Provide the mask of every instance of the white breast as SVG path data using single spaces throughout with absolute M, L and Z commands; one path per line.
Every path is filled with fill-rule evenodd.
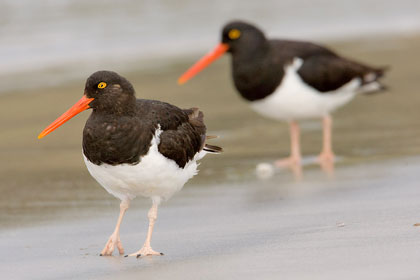
M 197 160 L 203 157 L 205 153 L 204 151 L 196 154 L 195 158 L 189 161 L 184 168 L 180 168 L 174 161 L 167 158 L 158 151 L 161 130 L 157 129 L 154 137 L 151 142 L 151 146 L 147 154 L 141 158 L 141 162 L 135 165 L 125 164 L 114 166 L 106 164 L 97 165 L 92 163 L 84 156 L 85 163 L 91 175 L 110 193 L 121 200 L 127 199 L 132 199 L 139 195 L 157 200 L 170 198 L 175 192 L 179 191 L 190 178 L 197 174 Z
M 361 84 L 360 79 L 354 79 L 338 89 L 334 91 L 322 93 L 304 83 L 297 72 L 304 61 L 299 58 L 295 58 L 292 64 L 285 66 L 285 74 L 281 83 L 274 93 L 261 100 L 251 102 L 251 107 L 257 112 L 267 117 L 282 120 L 288 120 L 321 117 L 330 113 L 351 100 L 356 94 Z

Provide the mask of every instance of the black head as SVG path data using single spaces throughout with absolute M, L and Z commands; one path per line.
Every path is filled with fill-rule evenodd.
M 245 22 L 239 21 L 234 21 L 225 25 L 222 32 L 221 42 L 214 50 L 203 57 L 185 72 L 178 80 L 178 84 L 183 84 L 217 59 L 226 52 L 230 52 L 233 56 L 234 60 L 248 61 L 252 60 L 261 59 L 267 52 L 269 48 L 269 44 L 264 35 L 264 33 L 254 26 Z
M 229 46 L 228 52 L 234 53 L 241 50 L 246 49 L 255 49 L 259 48 L 266 43 L 266 39 L 264 34 L 261 30 L 254 26 L 248 23 L 241 21 L 232 21 L 224 26 L 222 33 L 222 37 L 221 41 Z
M 88 109 L 92 108 L 95 114 L 97 112 L 104 114 L 111 114 L 116 116 L 135 115 L 135 105 L 136 103 L 135 92 L 130 82 L 116 73 L 111 71 L 98 71 L 91 75 L 87 80 L 84 94 L 81 99 L 77 102 L 68 110 L 58 118 L 39 134 L 38 139 L 42 138 L 66 122 L 79 113 Z
M 115 111 L 127 110 L 130 104 L 135 102 L 135 91 L 131 83 L 127 79 L 112 71 L 97 71 L 88 78 L 86 82 L 84 95 L 89 98 L 95 98 L 89 105 L 91 108 L 99 110 L 107 110 L 108 112 Z
M 121 76 L 117 73 L 112 71 L 98 71 L 92 74 L 87 80 L 85 86 L 85 95 L 90 98 L 100 99 L 109 95 L 113 95 L 117 91 L 122 94 L 135 95 L 134 89 L 131 83 L 125 78 Z

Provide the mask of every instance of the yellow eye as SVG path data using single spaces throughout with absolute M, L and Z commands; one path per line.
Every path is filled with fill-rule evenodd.
M 233 40 L 237 39 L 241 36 L 241 32 L 237 29 L 233 29 L 229 31 L 228 36 L 229 38 Z
M 106 87 L 108 85 L 104 82 L 100 82 L 97 87 L 100 89 L 102 89 Z

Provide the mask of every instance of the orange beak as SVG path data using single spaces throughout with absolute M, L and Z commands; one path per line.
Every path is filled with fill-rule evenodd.
M 84 95 L 82 98 L 67 111 L 58 118 L 46 128 L 38 135 L 38 139 L 42 138 L 53 131 L 54 130 L 79 113 L 91 107 L 88 104 L 94 100 L 94 98 L 88 98 Z
M 210 64 L 217 59 L 226 52 L 229 48 L 228 44 L 221 43 L 212 51 L 203 57 L 184 73 L 178 80 L 178 84 L 183 84 L 193 77 Z

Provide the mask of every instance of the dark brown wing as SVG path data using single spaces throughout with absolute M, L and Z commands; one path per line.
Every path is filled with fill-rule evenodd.
M 360 86 L 362 86 L 377 81 L 384 73 L 384 69 L 370 67 L 344 58 L 331 56 L 313 56 L 306 59 L 298 72 L 304 82 L 321 92 L 326 92 L 333 91 L 341 87 L 356 78 L 359 78 L 361 82 Z
M 339 56 L 332 51 L 322 46 L 308 42 L 281 40 L 274 40 L 271 42 L 278 51 L 280 61 L 290 61 L 296 57 L 302 58 L 303 64 L 297 72 L 305 83 L 321 92 L 327 92 L 335 90 L 341 87 L 355 78 L 360 78 L 362 85 L 377 81 L 384 74 L 385 68 L 375 68 Z
M 175 106 L 168 103 L 155 100 L 137 99 L 137 109 L 136 111 L 138 116 L 141 120 L 143 124 L 144 123 L 155 129 L 155 126 L 160 125 L 161 130 L 165 131 L 166 130 L 176 129 L 182 124 L 189 121 L 188 114 L 183 110 Z
M 112 165 L 125 164 L 136 164 L 141 162 L 141 157 L 147 154 L 150 148 L 152 138 L 156 133 L 156 129 L 160 127 L 162 131 L 160 135 L 160 143 L 158 147 L 159 151 L 166 157 L 175 161 L 180 167 L 184 167 L 186 163 L 205 147 L 206 134 L 206 128 L 203 121 L 203 114 L 198 109 L 194 109 L 183 110 L 170 104 L 163 102 L 151 100 L 138 99 L 136 102 L 136 116 L 116 117 L 110 114 L 101 114 L 93 112 L 86 123 L 83 135 L 83 151 L 85 156 L 93 163 L 99 165 L 103 163 Z
M 141 100 L 141 113 L 147 115 L 147 122 L 157 128 L 159 124 L 162 131 L 160 135 L 160 143 L 158 147 L 160 153 L 166 157 L 173 160 L 182 168 L 198 153 L 205 147 L 206 133 L 206 127 L 203 118 L 203 113 L 196 108 L 186 109 L 181 109 L 173 105 L 164 102 L 147 100 Z

